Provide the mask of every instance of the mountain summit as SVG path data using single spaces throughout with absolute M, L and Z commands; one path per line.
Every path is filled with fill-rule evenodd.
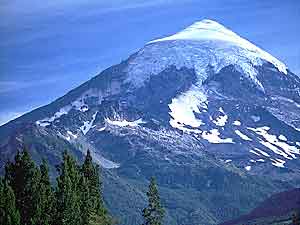
M 149 42 L 150 43 L 155 43 L 164 41 L 181 40 L 192 41 L 196 41 L 200 43 L 207 42 L 212 45 L 213 44 L 220 49 L 222 49 L 239 48 L 241 52 L 244 49 L 244 54 L 240 54 L 239 56 L 248 58 L 248 60 L 260 66 L 262 62 L 255 61 L 259 58 L 266 61 L 271 63 L 281 72 L 287 74 L 287 67 L 281 62 L 277 59 L 271 55 L 235 33 L 228 29 L 222 25 L 214 21 L 206 19 L 195 23 L 190 26 L 182 31 L 174 35 L 165 38 L 159 39 Z M 217 51 L 217 49 L 214 50 Z
M 121 63 L 105 70 L 95 77 L 50 104 L 33 111 L 0 127 L 0 165 L 2 169 L 6 160 L 11 160 L 17 149 L 25 145 L 29 148 L 35 160 L 39 162 L 43 158 L 47 158 L 53 167 L 58 162 L 63 150 L 68 149 L 80 159 L 86 149 L 90 149 L 95 159 L 104 169 L 107 191 L 106 201 L 112 212 L 123 220 L 123 224 L 141 224 L 141 218 L 134 213 L 144 207 L 145 196 L 140 195 L 141 190 L 151 176 L 156 176 L 163 191 L 162 198 L 167 208 L 167 224 L 174 225 L 216 224 L 233 218 L 244 213 L 270 194 L 293 186 L 299 181 L 300 151 L 300 78 L 287 69 L 285 65 L 274 57 L 216 22 L 209 20 L 203 20 L 172 36 L 152 41 Z
M 174 35 L 160 39 L 155 40 L 148 43 L 155 43 L 165 41 L 183 40 L 188 41 L 196 41 L 203 44 L 208 46 L 211 45 L 211 49 L 215 48 L 214 51 L 218 51 L 218 49 L 222 49 L 225 51 L 236 50 L 238 54 L 231 53 L 237 57 L 244 57 L 248 59 L 252 63 L 255 65 L 261 65 L 262 62 L 259 62 L 258 59 L 264 60 L 271 63 L 281 72 L 287 74 L 287 67 L 281 62 L 270 54 L 259 48 L 250 42 L 236 34 L 222 25 L 214 21 L 206 19 L 195 23 L 190 26 L 182 31 Z M 226 55 L 223 56 L 226 57 Z
M 277 70 L 287 75 L 287 68 L 284 64 L 268 53 L 257 47 L 220 24 L 211 20 L 205 20 L 197 22 L 180 32 L 171 36 L 149 42 L 130 63 L 133 65 L 128 68 L 133 77 L 128 78 L 136 83 L 140 83 L 145 74 L 153 73 L 154 74 L 160 72 L 170 65 L 175 65 L 179 68 L 185 66 L 188 68 L 194 68 L 199 76 L 201 82 L 207 78 L 206 71 L 207 66 L 213 67 L 214 72 L 218 72 L 223 68 L 229 65 L 234 65 L 263 90 L 261 83 L 257 78 L 257 70 L 253 67 L 259 66 L 267 62 L 273 64 Z M 139 67 L 143 64 L 143 68 Z

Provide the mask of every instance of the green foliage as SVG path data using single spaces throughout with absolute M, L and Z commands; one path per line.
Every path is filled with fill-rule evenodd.
M 147 193 L 148 201 L 148 205 L 144 210 L 143 208 L 144 225 L 161 225 L 163 224 L 164 212 L 165 214 L 163 207 L 161 206 L 159 192 L 158 194 L 158 189 L 154 177 L 152 177 L 150 181 L 149 189 Z
M 32 225 L 41 225 L 39 224 L 47 225 L 51 225 L 53 221 L 53 215 L 55 215 L 55 198 L 53 190 L 50 183 L 48 166 L 45 160 L 44 159 L 41 165 L 40 164 L 39 175 L 39 183 L 38 188 L 36 191 L 36 197 L 35 202 L 36 204 L 35 213 L 32 219 Z
M 19 225 L 20 223 L 20 216 L 19 212 L 16 207 L 15 202 L 15 196 L 13 190 L 6 181 L 5 181 L 1 179 L 0 182 L 0 224 L 5 225 Z
M 57 186 L 55 192 L 51 186 L 49 175 L 49 170 L 46 161 L 43 161 L 39 168 L 35 166 L 28 152 L 25 149 L 22 153 L 18 152 L 15 158 L 15 162 L 7 163 L 4 181 L 0 180 L 0 225 L 54 225 L 58 224 L 63 225 L 109 225 L 114 224 L 113 220 L 105 208 L 102 195 L 102 183 L 100 180 L 99 167 L 92 162 L 92 157 L 90 151 L 88 151 L 83 165 L 80 167 L 72 156 L 65 151 L 63 154 L 63 162 L 58 167 Z
M 36 210 L 38 183 L 39 185 L 39 172 L 31 158 L 28 152 L 25 150 L 21 153 L 18 152 L 15 158 L 15 163 L 8 163 L 6 166 L 6 170 L 5 179 L 9 184 L 12 188 L 15 194 L 16 198 L 16 205 L 20 212 L 21 220 L 21 224 L 26 225 L 31 225 L 33 221 L 32 220 L 34 216 Z
M 292 216 L 292 224 L 295 225 L 300 225 L 300 211 L 299 213 L 300 210 L 297 210 Z
M 82 223 L 81 211 L 80 208 L 81 204 L 80 185 L 81 177 L 79 171 L 78 165 L 76 163 L 75 159 L 65 151 L 63 154 L 63 160 L 62 164 L 58 167 L 59 176 L 57 179 L 56 202 L 57 208 L 57 212 L 56 223 L 63 225 L 81 225 Z
M 82 202 L 81 209 L 83 217 L 83 224 L 86 225 L 98 224 L 101 225 L 108 225 L 112 224 L 112 220 L 108 214 L 106 209 L 104 206 L 102 196 L 102 182 L 100 181 L 99 168 L 98 166 L 93 164 L 91 154 L 89 150 L 88 150 L 86 155 L 85 160 L 81 168 L 82 175 L 81 184 Z
M 56 192 L 57 206 L 57 216 L 56 220 L 59 224 L 86 225 L 108 225 L 112 224 L 112 220 L 103 204 L 101 182 L 100 183 L 99 167 L 93 164 L 90 151 L 88 151 L 84 162 L 81 168 L 78 166 L 72 156 L 70 156 L 66 151 L 63 156 L 63 162 L 59 168 L 59 176 L 57 179 L 57 188 Z
M 116 221 L 108 215 L 107 214 L 105 215 L 100 215 L 96 213 L 91 213 L 90 215 L 88 224 L 91 225 L 109 225 L 116 224 Z

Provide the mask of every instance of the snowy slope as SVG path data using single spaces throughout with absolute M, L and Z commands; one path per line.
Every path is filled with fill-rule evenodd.
M 222 25 L 212 20 L 203 20 L 194 24 L 180 32 L 171 36 L 149 42 L 142 49 L 132 56 L 122 65 L 120 70 L 112 69 L 108 76 L 109 84 L 106 88 L 99 88 L 95 87 L 87 89 L 66 104 L 62 105 L 48 116 L 35 121 L 38 126 L 49 128 L 59 128 L 60 134 L 68 140 L 74 141 L 74 134 L 78 137 L 82 135 L 88 137 L 95 132 L 104 135 L 109 125 L 118 130 L 122 128 L 140 131 L 139 129 L 150 125 L 153 121 L 161 127 L 160 121 L 165 123 L 159 130 L 170 129 L 187 134 L 214 149 L 216 145 L 243 146 L 244 150 L 230 150 L 224 155 L 225 160 L 238 161 L 241 168 L 251 171 L 264 162 L 276 167 L 285 168 L 287 160 L 292 162 L 300 156 L 300 147 L 296 144 L 300 139 L 297 135 L 278 130 L 274 122 L 270 123 L 262 118 L 267 112 L 259 116 L 256 111 L 258 106 L 267 107 L 268 111 L 278 119 L 278 124 L 284 123 L 292 127 L 293 132 L 297 132 L 300 91 L 297 95 L 297 79 L 291 77 L 285 65 L 274 57 L 228 29 Z M 102 103 L 108 99 L 115 100 L 117 95 L 118 102 L 108 108 L 113 110 L 106 113 L 106 108 L 102 108 Z M 63 121 L 74 115 L 80 115 L 77 120 L 72 120 L 72 128 L 67 128 Z M 286 116 L 278 106 L 279 102 L 286 104 L 284 108 L 291 108 Z M 244 157 L 233 160 L 234 154 L 239 151 L 243 151 Z M 163 80 L 163 73 L 168 77 L 178 72 L 178 77 Z M 231 66 L 235 67 L 236 75 L 232 70 L 225 72 L 221 70 Z M 190 69 L 196 78 L 191 77 L 184 68 Z M 235 96 L 228 95 L 224 90 L 234 91 Z M 105 87 L 106 77 L 102 76 L 104 80 L 98 84 Z M 133 114 L 129 107 L 133 108 L 140 114 Z M 266 72 L 261 73 L 261 68 L 269 68 Z M 167 94 L 168 90 L 173 88 L 174 92 Z M 163 108 L 164 114 L 156 114 Z M 181 90 L 177 87 L 181 85 L 186 87 Z M 245 105 L 245 109 L 236 107 Z M 171 71 L 163 72 L 172 67 Z M 190 80 L 188 84 L 184 79 Z M 143 96 L 139 102 L 139 96 Z M 164 89 L 159 88 L 166 85 Z M 246 93 L 248 87 L 250 92 Z M 267 131 L 264 127 L 269 127 Z
M 150 42 L 131 59 L 128 71 L 130 75 L 128 81 L 132 82 L 136 85 L 141 85 L 148 79 L 150 75 L 157 74 L 169 66 L 174 65 L 178 68 L 185 67 L 194 68 L 198 74 L 199 84 L 207 78 L 207 66 L 213 67 L 214 72 L 218 72 L 223 68 L 229 65 L 234 65 L 240 70 L 258 86 L 262 90 L 264 89 L 257 77 L 257 71 L 255 67 L 267 62 L 273 64 L 282 74 L 287 74 L 287 66 L 268 53 L 236 34 L 217 22 L 210 20 L 203 20 L 194 24 L 180 32 L 171 36 L 155 40 Z
M 171 36 L 149 42 L 150 43 L 155 43 L 164 41 L 181 40 L 188 40 L 201 42 L 202 41 L 220 42 L 220 45 L 227 45 L 236 46 L 249 51 L 248 56 L 250 59 L 250 54 L 254 57 L 263 59 L 271 63 L 276 66 L 278 70 L 286 74 L 287 72 L 287 67 L 281 62 L 277 59 L 271 55 L 240 36 L 228 29 L 222 25 L 214 21 L 206 19 L 198 22 L 196 22 L 189 27 L 178 33 Z
M 61 149 L 69 149 L 80 155 L 88 148 L 92 150 L 96 162 L 126 179 L 146 180 L 151 175 L 158 177 L 159 182 L 171 188 L 184 186 L 184 191 L 179 196 L 178 202 L 188 205 L 201 202 L 198 198 L 182 199 L 183 194 L 190 194 L 190 187 L 207 197 L 207 202 L 214 202 L 217 198 L 222 203 L 216 206 L 222 211 L 222 217 L 214 210 L 215 205 L 208 209 L 215 221 L 226 219 L 237 209 L 242 209 L 241 203 L 260 199 L 257 193 L 269 194 L 276 187 L 264 183 L 282 181 L 286 184 L 299 180 L 300 154 L 300 78 L 287 69 L 285 65 L 261 49 L 214 21 L 205 20 L 196 23 L 181 32 L 174 35 L 147 43 L 143 48 L 124 61 L 103 71 L 99 75 L 52 103 L 36 110 L 0 128 L 0 137 L 3 143 L 0 147 L 0 169 L 7 159 L 11 159 L 14 154 L 11 149 L 17 149 L 25 143 L 33 147 L 36 159 L 46 156 L 51 160 L 60 155 Z M 191 210 L 187 210 L 179 215 L 178 224 L 190 217 Z M 198 220 L 187 224 L 205 224 Z M 256 174 L 259 180 L 252 179 L 251 174 Z M 174 219 L 178 212 L 170 212 Z M 215 189 L 221 194 L 216 198 Z M 123 201 L 130 202 L 125 197 Z M 198 213 L 203 214 L 202 208 Z M 223 202 L 234 203 L 228 205 Z M 136 199 L 134 194 L 129 194 Z M 247 203 L 245 208 L 250 207 Z

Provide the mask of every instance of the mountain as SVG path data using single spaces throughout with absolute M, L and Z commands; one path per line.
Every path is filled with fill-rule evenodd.
M 140 210 L 146 205 L 145 189 L 151 176 L 156 176 L 161 191 L 162 201 L 167 210 L 166 225 L 209 225 L 236 218 L 253 208 L 264 199 L 274 193 L 294 187 L 299 182 L 300 126 L 300 78 L 287 69 L 284 64 L 269 54 L 215 21 L 203 20 L 174 35 L 149 42 L 144 47 L 124 61 L 103 71 L 97 76 L 48 105 L 37 109 L 0 127 L 0 166 L 3 170 L 4 161 L 11 160 L 19 147 L 27 146 L 36 161 L 46 158 L 53 167 L 58 162 L 64 149 L 68 149 L 80 159 L 89 147 L 96 161 L 104 168 L 105 200 L 112 213 L 119 218 L 122 224 L 141 224 Z
M 261 203 L 254 209 L 248 214 L 241 217 L 237 219 L 220 224 L 223 225 L 230 225 L 247 224 L 251 225 L 254 224 L 258 225 L 275 224 L 279 225 L 288 224 L 292 224 L 293 217 L 295 217 L 296 213 L 300 211 L 300 189 L 294 189 L 275 194 Z

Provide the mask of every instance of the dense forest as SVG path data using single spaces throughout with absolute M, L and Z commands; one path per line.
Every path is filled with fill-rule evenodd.
M 49 169 L 46 161 L 44 159 L 38 167 L 31 157 L 28 151 L 25 150 L 17 153 L 13 162 L 6 162 L 4 177 L 0 177 L 0 225 L 113 225 L 122 224 L 122 221 L 110 214 L 106 207 L 103 197 L 103 179 L 101 175 L 101 168 L 93 162 L 91 152 L 88 150 L 82 164 L 79 164 L 73 156 L 65 150 L 62 155 L 62 162 L 56 166 L 57 172 L 56 183 L 54 179 L 50 179 Z M 291 225 L 300 225 L 300 217 L 299 210 L 294 214 L 287 213 L 282 216 L 271 216 L 271 210 L 276 210 L 282 203 L 285 208 L 287 204 L 283 201 L 289 201 L 288 193 L 283 193 L 278 194 L 282 199 L 273 197 L 267 200 L 251 214 L 247 215 L 236 220 L 230 221 L 223 224 L 237 224 L 241 225 L 248 224 L 265 225 L 263 224 L 278 225 L 288 224 Z M 158 186 L 154 177 L 151 177 L 147 193 L 148 203 L 145 202 L 146 207 L 140 213 L 144 219 L 142 225 L 164 225 L 164 219 L 165 211 L 161 203 Z M 254 216 L 256 211 L 262 213 L 263 215 Z M 278 206 L 268 206 L 265 204 L 275 204 Z M 288 211 L 293 212 L 298 205 Z M 291 196 L 295 195 L 291 192 Z M 267 213 L 263 214 L 265 210 Z
M 3 225 L 99 225 L 110 225 L 122 223 L 108 213 L 103 198 L 102 179 L 101 181 L 100 167 L 93 163 L 92 156 L 88 149 L 83 165 L 79 165 L 75 159 L 66 150 L 63 155 L 61 164 L 57 166 L 58 175 L 53 185 L 50 181 L 48 164 L 45 160 L 37 167 L 27 150 L 17 153 L 13 162 L 8 162 L 5 167 L 5 175 L 0 180 L 0 224 Z M 160 202 L 160 197 L 155 179 L 151 178 L 147 194 L 148 200 L 148 206 L 141 211 L 144 221 L 143 225 L 162 225 L 164 217 L 164 210 Z

